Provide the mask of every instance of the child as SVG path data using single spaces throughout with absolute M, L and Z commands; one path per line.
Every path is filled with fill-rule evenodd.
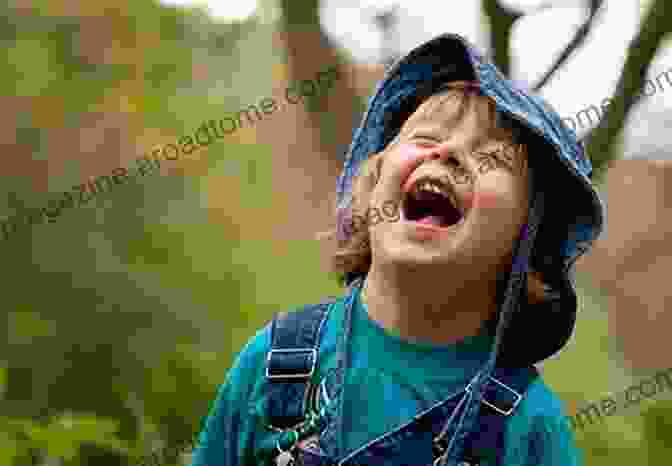
M 592 168 L 574 134 L 544 102 L 514 87 L 463 38 L 446 34 L 416 48 L 393 66 L 379 86 L 351 146 L 338 187 L 339 194 L 336 265 L 349 288 L 345 296 L 278 316 L 245 346 L 220 390 L 195 454 L 193 466 L 229 466 L 267 464 L 339 465 L 566 466 L 581 464 L 560 401 L 543 382 L 533 365 L 561 350 L 572 334 L 577 303 L 571 266 L 602 231 L 603 206 L 589 180 Z M 387 219 L 355 228 L 351 219 L 372 216 L 387 207 Z

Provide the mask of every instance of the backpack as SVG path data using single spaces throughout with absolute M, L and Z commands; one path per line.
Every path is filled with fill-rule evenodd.
M 298 310 L 277 314 L 273 320 L 271 330 L 271 348 L 268 353 L 265 371 L 265 386 L 263 392 L 268 394 L 268 403 L 265 407 L 267 418 L 273 428 L 286 434 L 283 440 L 275 440 L 274 457 L 286 454 L 300 441 L 321 431 L 325 424 L 319 422 L 320 416 L 313 411 L 315 395 L 319 392 L 320 383 L 315 384 L 313 380 L 320 352 L 321 330 L 325 325 L 330 307 L 337 299 L 333 298 L 318 304 L 308 305 Z M 506 421 L 518 405 L 528 387 L 540 374 L 533 365 L 526 368 L 516 370 L 496 368 L 486 385 L 481 402 L 486 406 L 479 411 L 478 427 L 468 434 L 461 465 L 476 464 L 487 459 L 501 465 L 504 448 L 504 437 Z M 434 443 L 434 457 L 440 456 L 447 445 Z M 291 464 L 291 455 L 283 461 L 276 460 L 278 464 Z

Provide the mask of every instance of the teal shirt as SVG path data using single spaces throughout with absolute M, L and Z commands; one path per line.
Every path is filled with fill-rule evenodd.
M 365 306 L 357 300 L 354 308 L 348 367 L 345 380 L 343 414 L 345 419 L 344 446 L 347 454 L 407 422 L 415 416 L 465 386 L 487 359 L 492 338 L 484 331 L 453 345 L 439 346 L 409 342 L 389 333 L 368 317 Z M 263 415 L 259 412 L 266 354 L 270 347 L 270 326 L 266 326 L 252 338 L 238 356 L 218 394 L 199 439 L 199 445 L 194 454 L 192 466 L 245 466 L 254 464 L 254 448 L 269 431 L 257 423 L 254 414 Z M 530 386 L 506 425 L 504 466 L 578 466 L 581 462 L 561 402 L 538 377 Z M 342 326 L 345 302 L 342 298 L 333 305 L 324 332 L 316 379 L 336 365 L 336 340 Z

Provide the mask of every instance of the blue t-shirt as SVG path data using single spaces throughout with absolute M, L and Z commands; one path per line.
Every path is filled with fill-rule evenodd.
M 486 361 L 492 340 L 485 330 L 479 334 L 452 345 L 440 346 L 407 341 L 388 332 L 369 317 L 364 304 L 355 300 L 348 364 L 343 395 L 344 436 L 343 441 L 346 454 L 406 423 L 415 416 L 465 386 Z M 262 403 L 250 404 L 250 400 L 262 400 L 261 390 L 266 353 L 270 348 L 270 326 L 266 326 L 251 339 L 239 355 L 225 382 L 220 389 L 193 457 L 192 466 L 245 466 L 255 464 L 254 448 L 267 433 L 250 416 Z M 578 466 L 581 462 L 561 402 L 538 377 L 529 387 L 520 403 L 506 423 L 504 466 Z M 336 366 L 336 341 L 341 328 L 344 311 L 344 299 L 339 299 L 333 306 L 324 330 L 317 373 L 324 374 Z

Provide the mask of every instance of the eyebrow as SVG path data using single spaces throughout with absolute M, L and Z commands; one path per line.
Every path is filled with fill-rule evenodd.
M 432 136 L 441 133 L 450 137 L 455 131 L 456 125 L 449 126 L 434 122 L 421 121 L 412 125 L 408 128 L 402 131 L 400 131 L 395 139 L 398 139 L 402 137 L 425 136 Z M 492 144 L 512 145 L 513 141 L 508 141 L 501 137 L 500 138 L 497 130 L 493 131 L 492 130 L 487 132 L 477 139 L 479 142 L 477 146 L 478 148 Z
M 419 124 L 412 125 L 409 129 L 407 129 L 404 135 L 409 137 L 415 135 L 421 134 L 422 135 L 437 135 L 441 132 L 447 129 L 441 125 L 434 123 L 419 122 Z M 447 132 L 452 133 L 454 129 L 448 129 Z
M 441 126 L 450 129 L 454 128 L 464 116 L 466 109 L 466 105 L 464 101 L 455 102 L 455 107 L 448 115 L 444 110 L 449 101 L 460 98 L 450 93 L 445 95 L 439 95 L 431 96 L 419 105 L 404 123 L 408 123 L 412 118 L 416 124 L 428 121 L 434 122 L 438 119 L 441 123 Z

